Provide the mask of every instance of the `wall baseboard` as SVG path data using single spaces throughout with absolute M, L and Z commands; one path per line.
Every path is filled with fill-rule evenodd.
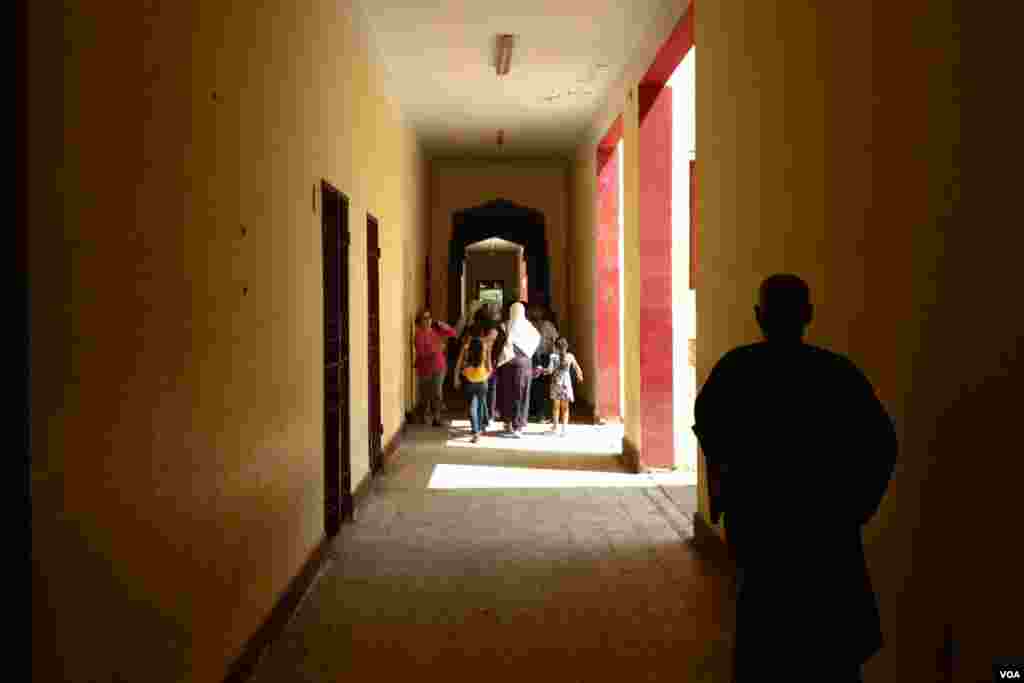
M 628 436 L 624 436 L 622 440 L 622 453 L 621 458 L 623 463 L 631 473 L 641 473 L 640 458 L 640 454 L 639 450 L 633 443 Z
M 298 573 L 289 584 L 266 619 L 244 645 L 241 653 L 228 670 L 224 683 L 243 683 L 251 678 L 262 656 L 284 630 L 304 598 L 310 591 L 332 556 L 330 549 L 333 539 L 324 536 L 311 553 Z
M 694 525 L 694 541 L 712 554 L 725 561 L 733 561 L 733 556 L 732 548 L 717 530 L 706 518 L 704 514 L 699 511 L 693 515 Z
M 387 467 L 397 461 L 403 437 L 410 420 L 410 413 L 399 427 L 399 428 L 385 447 L 383 451 L 382 465 L 382 469 Z
M 365 503 L 369 496 L 372 490 L 373 481 L 375 478 L 371 472 L 367 472 L 356 488 L 353 494 L 353 519 L 347 521 L 355 521 L 355 515 Z
M 376 474 L 368 473 L 358 485 L 353 495 L 353 509 L 358 512 L 371 495 L 374 482 L 382 471 L 397 460 L 399 450 L 402 440 L 402 436 L 408 424 L 404 419 L 395 434 L 383 449 L 380 469 Z
M 243 646 L 241 654 L 230 667 L 224 683 L 244 683 L 251 678 L 262 656 L 273 642 L 278 639 L 304 599 L 332 557 L 331 548 L 334 539 L 325 536 L 311 553 L 298 573 L 292 580 L 264 622 Z M 383 450 L 383 468 L 396 461 L 407 423 L 404 419 L 398 430 Z M 358 485 L 353 495 L 353 508 L 357 511 L 363 506 L 372 493 L 374 476 L 368 473 Z

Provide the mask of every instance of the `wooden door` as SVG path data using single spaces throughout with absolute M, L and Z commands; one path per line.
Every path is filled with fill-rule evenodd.
M 348 199 L 325 181 L 321 183 L 321 199 L 324 303 L 324 414 L 325 528 L 328 536 L 335 536 L 340 529 L 341 521 L 352 519 L 353 503 L 351 489 L 350 435 L 350 402 L 348 272 L 348 248 L 350 241 L 348 226 Z
M 379 247 L 379 232 L 377 220 L 372 215 L 367 215 L 367 262 L 368 284 L 368 417 L 369 455 L 371 472 L 375 474 L 379 471 L 383 463 L 383 455 L 382 442 L 383 430 L 381 404 L 380 329 L 380 277 L 381 251 Z

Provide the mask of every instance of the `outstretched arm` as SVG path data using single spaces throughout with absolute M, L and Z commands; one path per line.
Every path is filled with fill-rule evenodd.
M 465 354 L 468 347 L 468 339 L 467 342 L 462 345 L 455 367 L 453 374 L 453 385 L 457 388 L 461 385 L 461 373 Z

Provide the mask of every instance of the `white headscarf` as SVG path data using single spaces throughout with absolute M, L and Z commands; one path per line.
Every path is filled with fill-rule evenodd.
M 512 305 L 510 309 L 508 328 L 508 340 L 529 358 L 533 356 L 541 340 L 540 334 L 531 322 L 525 317 L 525 307 L 518 302 Z

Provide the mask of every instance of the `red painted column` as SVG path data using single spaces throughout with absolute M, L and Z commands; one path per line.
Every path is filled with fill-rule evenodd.
M 642 467 L 669 468 L 674 465 L 673 357 L 672 246 L 672 100 L 670 87 L 642 85 L 640 89 L 640 112 L 647 112 L 641 121 L 639 135 L 639 190 L 641 293 L 640 308 L 640 357 L 642 416 L 642 437 L 640 461 Z
M 599 149 L 597 206 L 596 263 L 596 344 L 598 381 L 596 413 L 599 418 L 620 418 L 620 378 L 619 309 L 620 303 L 619 280 L 619 230 L 618 221 L 619 207 L 618 184 L 620 161 L 614 147 Z

